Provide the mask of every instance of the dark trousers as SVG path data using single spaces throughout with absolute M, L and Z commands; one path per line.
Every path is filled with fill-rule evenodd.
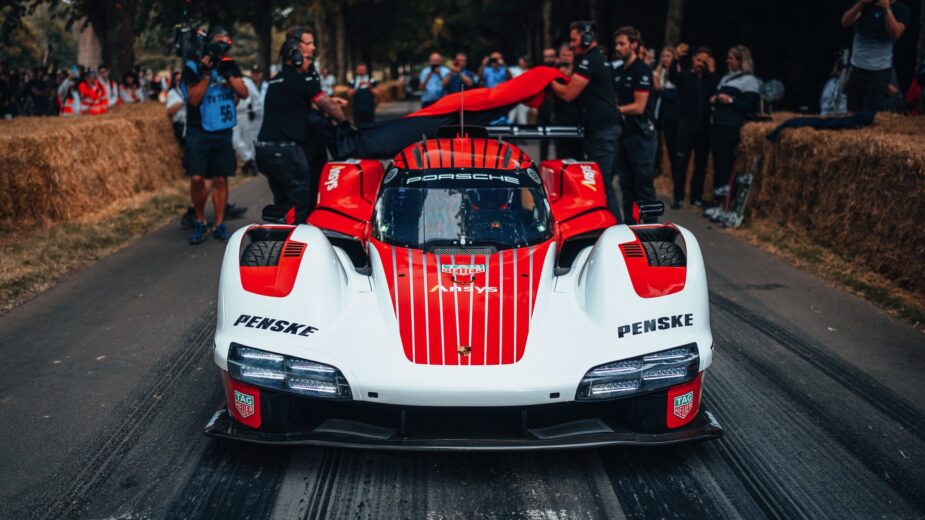
M 669 162 L 669 171 L 674 172 L 673 166 L 676 160 L 678 136 L 678 120 L 669 120 L 667 121 L 660 121 L 658 126 L 659 132 L 659 143 L 656 151 L 655 168 L 656 176 L 660 173 L 662 168 L 661 164 L 662 158 L 661 147 L 661 143 L 664 143 L 667 149 L 667 155 Z
M 302 147 L 297 145 L 259 144 L 256 148 L 256 158 L 259 171 L 267 177 L 274 201 L 274 205 L 284 208 L 295 208 L 295 222 L 299 224 L 304 223 L 315 205 L 317 180 L 312 181 L 309 171 L 309 164 L 304 151 Z
M 674 188 L 674 200 L 679 201 L 684 200 L 687 178 L 687 173 L 692 153 L 694 154 L 694 171 L 691 184 L 690 199 L 691 203 L 702 201 L 707 162 L 710 151 L 710 128 L 706 122 L 698 123 L 681 119 L 678 124 L 677 139 L 677 150 L 675 160 L 672 166 L 672 173 Z
M 848 111 L 853 113 L 864 112 L 877 112 L 886 94 L 888 84 L 890 80 L 891 70 L 873 71 L 857 68 L 852 68 L 846 87 Z
M 739 143 L 741 126 L 722 126 L 718 125 L 713 127 L 713 146 L 714 176 L 713 183 L 714 189 L 719 188 L 728 184 L 734 166 L 735 160 L 736 149 Z
M 657 200 L 653 182 L 654 178 L 655 155 L 658 143 L 655 129 L 634 130 L 624 133 L 620 140 L 620 145 L 616 154 L 616 172 L 619 177 L 624 218 L 622 222 L 629 224 L 636 224 L 633 214 L 633 203 L 643 201 L 653 201 Z
M 613 185 L 614 165 L 621 128 L 618 124 L 606 127 L 593 129 L 585 129 L 583 147 L 588 160 L 597 163 L 601 171 L 604 183 L 607 205 L 618 221 L 621 221 L 620 208 Z

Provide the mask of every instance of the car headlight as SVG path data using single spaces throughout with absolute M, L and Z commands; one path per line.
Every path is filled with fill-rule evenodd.
M 352 399 L 352 394 L 347 381 L 338 369 L 329 365 L 266 351 L 238 344 L 232 342 L 228 357 L 228 370 L 232 378 L 255 386 L 313 397 L 335 399 Z
M 699 369 L 699 354 L 696 343 L 686 345 L 633 358 L 613 362 L 595 367 L 587 372 L 579 385 L 576 395 L 576 400 L 610 399 L 648 392 L 672 386 L 692 380 L 696 377 Z

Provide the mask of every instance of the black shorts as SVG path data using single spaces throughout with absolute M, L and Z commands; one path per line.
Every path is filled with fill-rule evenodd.
M 188 124 L 183 161 L 189 176 L 199 176 L 209 179 L 216 177 L 230 177 L 236 174 L 236 159 L 232 141 L 232 129 L 215 132 L 208 132 Z

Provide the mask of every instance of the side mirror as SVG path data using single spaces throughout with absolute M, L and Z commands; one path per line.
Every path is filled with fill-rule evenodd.
M 664 203 L 660 201 L 641 201 L 633 203 L 633 218 L 637 223 L 646 224 L 653 224 L 658 222 L 658 217 L 664 214 Z
M 261 214 L 262 220 L 265 222 L 277 224 L 287 224 L 287 208 L 282 207 L 271 204 L 264 207 Z

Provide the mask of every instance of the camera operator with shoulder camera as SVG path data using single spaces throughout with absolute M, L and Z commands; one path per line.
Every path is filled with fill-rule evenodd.
M 304 223 L 315 204 L 318 172 L 313 172 L 305 147 L 309 134 L 309 113 L 313 103 L 323 112 L 340 124 L 345 124 L 346 120 L 340 103 L 327 96 L 322 89 L 321 80 L 311 60 L 315 48 L 314 39 L 314 30 L 307 26 L 290 31 L 280 50 L 280 57 L 283 63 L 281 71 L 270 81 L 264 103 L 264 118 L 256 145 L 258 170 L 267 176 L 275 205 L 281 209 L 294 208 L 296 223 Z
M 207 239 L 211 230 L 215 239 L 226 240 L 232 235 L 225 228 L 224 222 L 228 191 L 227 177 L 234 176 L 236 168 L 234 148 L 232 142 L 232 130 L 236 124 L 236 97 L 247 98 L 248 90 L 242 79 L 240 68 L 227 54 L 233 44 L 225 29 L 217 27 L 212 30 L 211 35 L 198 61 L 187 58 L 183 73 L 182 87 L 187 101 L 187 132 L 184 150 L 184 162 L 191 179 L 191 195 L 196 221 L 190 240 L 191 245 L 201 243 Z M 215 231 L 205 220 L 204 209 L 210 190 L 215 210 Z

